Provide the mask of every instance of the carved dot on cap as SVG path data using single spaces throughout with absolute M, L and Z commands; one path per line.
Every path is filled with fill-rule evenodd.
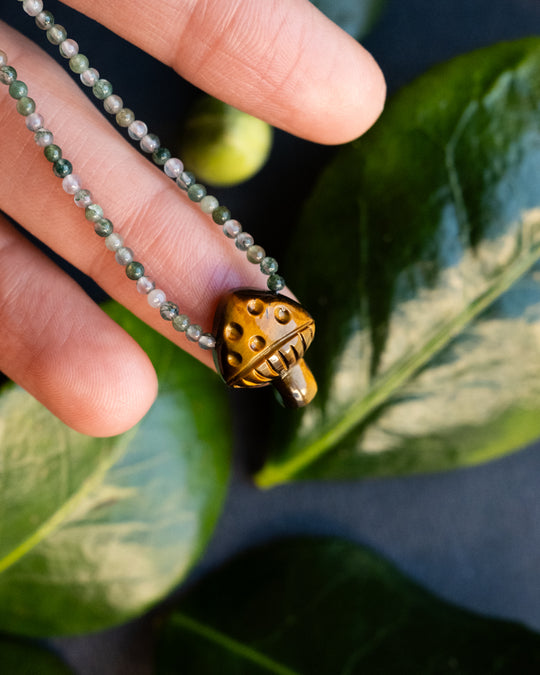
M 247 309 L 250 314 L 254 316 L 257 316 L 263 313 L 265 306 L 261 299 L 253 299 L 248 302 Z
M 235 352 L 230 352 L 227 356 L 227 360 L 230 366 L 234 367 L 238 367 L 241 363 L 242 361 L 242 357 L 239 353 Z
M 291 316 L 289 311 L 285 307 L 281 306 L 275 309 L 275 317 L 278 322 L 282 324 L 287 324 L 291 320 Z
M 240 340 L 243 334 L 243 330 L 242 326 L 235 322 L 230 322 L 225 329 L 225 338 L 230 341 L 235 341 Z
M 249 342 L 249 346 L 252 351 L 257 352 L 261 351 L 267 345 L 265 340 L 262 336 L 256 335 L 251 338 Z

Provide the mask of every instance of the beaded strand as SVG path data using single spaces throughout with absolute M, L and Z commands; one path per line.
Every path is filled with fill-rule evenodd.
M 28 87 L 23 81 L 19 80 L 15 68 L 9 65 L 7 54 L 0 49 L 0 83 L 8 86 L 9 95 L 17 101 L 16 106 L 17 111 L 26 118 L 26 127 L 33 133 L 36 144 L 44 150 L 44 156 L 51 163 L 54 175 L 62 179 L 62 187 L 67 194 L 73 195 L 75 204 L 80 208 L 84 208 L 86 219 L 93 223 L 96 234 L 104 239 L 106 248 L 115 253 L 116 262 L 124 267 L 126 275 L 130 280 L 136 281 L 137 290 L 146 296 L 150 306 L 159 309 L 160 315 L 164 320 L 171 322 L 174 329 L 185 334 L 189 341 L 196 342 L 203 350 L 213 350 L 216 345 L 216 338 L 210 333 L 204 333 L 199 325 L 191 323 L 189 317 L 184 314 L 180 314 L 178 304 L 168 301 L 163 290 L 156 288 L 154 281 L 146 276 L 143 264 L 135 260 L 133 250 L 125 246 L 123 237 L 115 231 L 112 222 L 105 216 L 101 206 L 93 202 L 91 192 L 84 188 L 80 176 L 74 174 L 71 162 L 63 157 L 61 147 L 54 143 L 53 133 L 44 126 L 44 117 L 36 109 L 35 101 L 28 94 Z M 41 0 L 24 0 L 24 4 L 35 4 Z
M 198 182 L 192 172 L 184 170 L 183 162 L 179 158 L 173 157 L 169 149 L 161 146 L 159 137 L 155 134 L 149 133 L 147 125 L 136 117 L 132 109 L 125 107 L 122 98 L 113 92 L 113 86 L 107 79 L 101 78 L 99 72 L 91 66 L 87 57 L 79 52 L 79 44 L 74 40 L 67 37 L 67 29 L 56 23 L 52 13 L 43 9 L 43 0 L 22 0 L 23 10 L 30 16 L 34 16 L 37 27 L 45 31 L 48 41 L 59 47 L 60 54 L 69 61 L 69 67 L 74 73 L 78 74 L 83 85 L 90 87 L 94 96 L 102 102 L 106 112 L 115 116 L 116 124 L 122 128 L 127 128 L 128 135 L 133 141 L 137 141 L 142 151 L 151 155 L 154 163 L 163 169 L 164 173 L 173 180 L 192 202 L 198 203 L 202 211 L 210 216 L 215 223 L 222 228 L 224 234 L 234 241 L 237 249 L 246 253 L 247 260 L 251 263 L 259 265 L 261 272 L 268 277 L 267 286 L 273 292 L 280 292 L 286 285 L 284 278 L 278 274 L 278 263 L 274 258 L 267 256 L 265 250 L 254 242 L 252 235 L 244 231 L 241 224 L 233 218 L 228 208 L 221 205 L 216 197 L 208 194 L 205 186 Z

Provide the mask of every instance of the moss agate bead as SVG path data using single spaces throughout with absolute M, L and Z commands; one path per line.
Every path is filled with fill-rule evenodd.
M 229 209 L 225 206 L 218 206 L 212 213 L 212 218 L 216 224 L 220 225 L 224 225 L 227 221 L 231 219 L 231 213 Z
M 10 85 L 17 80 L 17 73 L 15 69 L 11 66 L 4 66 L 0 67 L 0 82 L 7 85 Z
M 51 44 L 58 45 L 62 42 L 67 38 L 67 32 L 65 28 L 59 24 L 55 24 L 47 29 L 46 34 L 48 40 Z
M 235 239 L 242 231 L 242 227 L 240 223 L 235 219 L 231 219 L 226 222 L 223 227 L 223 231 L 226 236 L 231 239 Z
M 98 236 L 103 237 L 107 237 L 113 233 L 113 224 L 109 219 L 105 218 L 100 218 L 95 224 L 94 230 Z
M 260 264 L 265 257 L 265 251 L 261 246 L 257 245 L 253 245 L 248 248 L 246 254 L 247 258 L 250 263 L 255 264 Z
M 54 144 L 50 144 L 44 148 L 44 155 L 48 161 L 52 162 L 52 163 L 56 162 L 62 158 L 62 150 L 58 145 Z
M 36 107 L 33 99 L 27 96 L 22 96 L 17 102 L 17 112 L 24 116 L 28 116 L 34 112 Z
M 284 278 L 276 274 L 272 274 L 268 279 L 267 284 L 268 288 L 273 292 L 277 292 L 281 290 L 285 287 L 285 282 Z
M 196 179 L 195 174 L 189 171 L 183 171 L 176 180 L 176 183 L 182 190 L 187 191 L 190 186 L 196 183 Z
M 54 174 L 58 177 L 63 178 L 72 173 L 72 164 L 68 160 L 64 159 L 60 159 L 53 164 L 53 170 Z
M 216 339 L 212 334 L 208 333 L 204 333 L 200 336 L 198 344 L 204 350 L 213 350 L 216 346 Z
M 235 244 L 238 249 L 242 251 L 247 251 L 250 247 L 254 245 L 254 240 L 252 235 L 246 232 L 240 232 L 237 236 L 235 240 Z
M 40 128 L 34 135 L 34 139 L 36 144 L 40 147 L 44 148 L 53 143 L 54 139 L 53 133 L 46 129 Z
M 155 164 L 159 166 L 164 166 L 167 161 L 171 158 L 171 153 L 169 149 L 163 147 L 159 147 L 152 153 L 152 158 Z
M 80 74 L 86 71 L 89 67 L 89 61 L 87 57 L 82 54 L 76 54 L 69 59 L 69 66 L 71 70 L 75 73 Z
M 108 80 L 100 78 L 92 87 L 92 91 L 95 97 L 100 100 L 104 100 L 113 93 L 113 86 Z
M 172 322 L 173 328 L 179 332 L 185 332 L 190 325 L 190 320 L 188 316 L 184 314 L 180 314 L 173 318 Z
M 133 262 L 128 263 L 125 270 L 126 271 L 126 275 L 129 279 L 134 280 L 138 280 L 144 276 L 144 267 L 141 263 L 136 261 L 131 261 Z
M 172 321 L 179 314 L 179 310 L 178 305 L 170 301 L 167 301 L 160 305 L 160 314 L 163 319 L 168 321 Z
M 116 262 L 122 266 L 126 266 L 133 261 L 133 252 L 129 247 L 122 246 L 116 251 L 115 256 Z
M 86 219 L 90 221 L 95 223 L 102 219 L 103 219 L 103 208 L 98 204 L 93 203 L 85 207 L 85 215 Z
M 266 257 L 261 261 L 260 266 L 261 272 L 266 275 L 275 274 L 278 270 L 278 263 L 274 258 L 270 257 Z
M 121 127 L 125 128 L 130 126 L 135 120 L 135 115 L 133 111 L 128 108 L 123 108 L 117 112 L 115 118 L 117 124 Z
M 23 82 L 19 80 L 16 80 L 9 85 L 9 93 L 12 98 L 16 99 L 20 99 L 28 94 L 28 90 L 27 85 Z
M 206 195 L 206 188 L 202 185 L 198 183 L 195 183 L 188 188 L 187 193 L 189 199 L 195 202 L 200 202 Z
M 53 26 L 54 26 L 54 18 L 53 14 L 49 11 L 43 11 L 35 17 L 35 22 L 36 26 L 42 30 L 47 30 Z
M 200 208 L 204 213 L 211 214 L 217 209 L 219 205 L 219 201 L 215 196 L 211 195 L 207 195 L 200 201 Z
M 202 329 L 200 325 L 194 324 L 190 324 L 186 331 L 186 335 L 188 339 L 193 342 L 198 342 L 202 334 Z

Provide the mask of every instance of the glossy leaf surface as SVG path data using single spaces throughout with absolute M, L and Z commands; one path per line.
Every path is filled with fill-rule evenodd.
M 144 347 L 157 369 L 161 389 L 154 406 L 139 425 L 126 434 L 108 440 L 87 437 L 70 430 L 25 392 L 10 385 L 0 395 L 0 629 L 16 633 L 46 635 L 84 632 L 109 626 L 138 614 L 168 593 L 182 578 L 204 548 L 221 509 L 229 473 L 231 438 L 228 409 L 223 385 L 214 374 L 116 305 L 110 312 Z
M 257 479 L 266 486 L 296 477 L 352 477 L 438 470 L 476 463 L 510 452 L 540 436 L 540 115 L 540 39 L 529 39 L 491 47 L 456 59 L 429 72 L 396 96 L 375 128 L 365 137 L 344 148 L 321 178 L 303 217 L 292 259 L 290 284 L 317 321 L 316 338 L 307 358 L 319 383 L 319 396 L 302 415 L 280 417 L 280 435 L 269 463 Z
M 367 34 L 378 17 L 386 0 L 310 0 L 317 7 L 333 21 L 355 38 L 359 39 Z
M 45 648 L 24 640 L 0 635 L 0 660 L 1 672 L 7 675 L 73 675 L 73 671 L 66 666 L 57 656 Z
M 164 625 L 157 655 L 159 675 L 214 673 L 244 675 L 271 673 L 282 675 L 415 675 L 430 674 L 491 675 L 534 675 L 540 670 L 540 636 L 514 624 L 483 618 L 444 603 L 408 580 L 394 568 L 372 553 L 345 541 L 304 539 L 277 543 L 244 555 L 204 581 L 189 594 Z

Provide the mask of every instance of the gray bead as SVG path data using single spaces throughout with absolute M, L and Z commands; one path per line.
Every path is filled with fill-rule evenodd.
M 210 350 L 215 349 L 216 343 L 216 339 L 212 334 L 208 333 L 203 333 L 200 337 L 198 343 L 201 348 L 205 350 Z
M 188 190 L 188 188 L 196 182 L 196 176 L 191 172 L 187 171 L 183 171 L 177 179 L 176 182 L 179 187 L 183 190 Z
M 254 244 L 254 240 L 252 236 L 246 232 L 241 232 L 236 238 L 235 242 L 236 246 L 239 250 L 246 251 Z
M 225 235 L 229 238 L 234 239 L 238 236 L 241 231 L 242 233 L 242 227 L 240 223 L 234 219 L 226 221 L 223 227 L 223 231 Z
M 173 318 L 172 323 L 174 329 L 180 332 L 185 332 L 190 325 L 190 320 L 188 316 L 184 314 L 179 314 Z
M 105 99 L 103 104 L 106 111 L 110 114 L 117 114 L 123 107 L 123 102 L 121 97 L 115 94 L 112 94 Z
M 261 246 L 257 245 L 252 245 L 247 249 L 246 256 L 249 262 L 256 264 L 260 264 L 265 257 L 265 251 Z
M 179 311 L 178 305 L 170 301 L 165 301 L 160 307 L 160 315 L 164 320 L 171 321 L 178 315 Z
M 121 246 L 115 253 L 115 258 L 118 264 L 122 265 L 126 265 L 133 261 L 134 258 L 133 251 L 129 248 Z
M 270 257 L 265 257 L 260 264 L 260 268 L 262 273 L 268 275 L 275 274 L 278 270 L 278 263 L 274 258 Z
M 198 342 L 202 334 L 202 327 L 196 324 L 191 324 L 186 331 L 186 335 L 188 339 L 193 342 Z

